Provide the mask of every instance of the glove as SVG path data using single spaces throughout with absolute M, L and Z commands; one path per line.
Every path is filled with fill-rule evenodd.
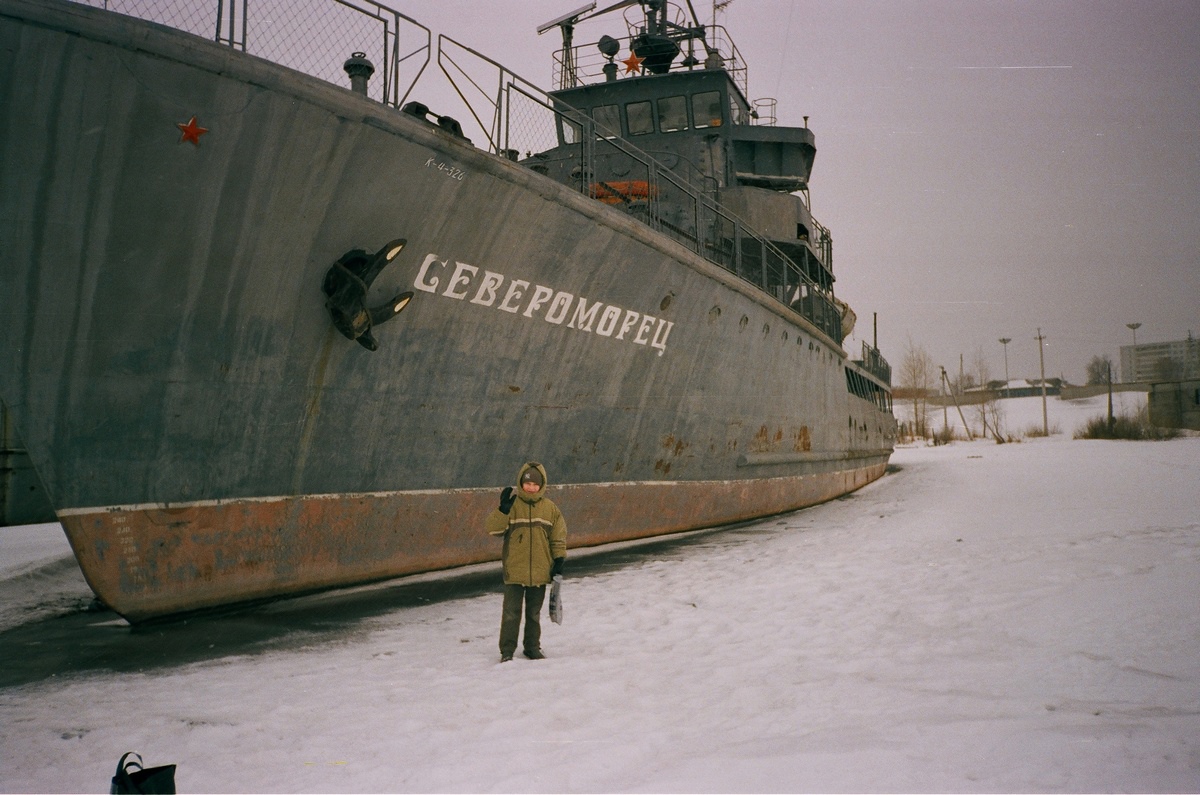
M 552 578 L 556 577 L 560 577 L 562 576 L 565 563 L 565 557 L 559 557 L 554 559 L 551 574 Z
M 500 498 L 499 509 L 503 514 L 507 515 L 511 510 L 516 498 L 513 493 L 514 489 L 510 486 L 503 490 Z

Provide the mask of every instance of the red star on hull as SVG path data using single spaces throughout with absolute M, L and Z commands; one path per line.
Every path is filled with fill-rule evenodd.
M 639 56 L 635 53 L 631 51 L 629 58 L 623 61 L 626 67 L 626 74 L 628 74 L 636 71 L 640 72 L 642 68 L 641 64 L 645 59 Z
M 198 147 L 200 144 L 200 136 L 208 132 L 207 128 L 200 127 L 197 122 L 197 118 L 194 114 L 187 123 L 177 123 L 177 127 L 181 130 L 182 134 L 179 143 L 183 143 L 189 141 Z

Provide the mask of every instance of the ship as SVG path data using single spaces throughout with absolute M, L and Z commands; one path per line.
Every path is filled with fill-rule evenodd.
M 548 89 L 385 4 L 354 0 L 296 7 L 246 0 L 182 4 L 105 2 L 103 8 L 61 0 L 0 0 L 0 396 L 11 427 L 98 601 L 133 623 L 497 560 L 500 548 L 481 525 L 524 460 L 544 463 L 574 549 L 737 523 L 827 502 L 882 477 L 895 441 L 889 366 L 875 339 L 846 351 L 855 315 L 834 290 L 832 233 L 810 213 L 809 182 L 816 149 L 811 129 L 777 124 L 774 101 L 750 100 L 746 64 L 725 27 L 663 0 L 629 0 L 598 10 L 593 3 L 541 26 L 562 39 Z M 458 103 L 450 115 L 419 91 L 434 75 Z M 303 37 L 286 26 L 308 21 Z

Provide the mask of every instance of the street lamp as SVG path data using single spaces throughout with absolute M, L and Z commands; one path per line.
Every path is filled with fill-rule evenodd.
M 1011 338 L 1000 338 L 999 341 L 1004 347 L 1005 375 L 1005 382 L 1004 393 L 1006 397 L 1008 396 L 1009 382 L 1009 374 L 1007 356 L 1007 344 L 1012 341 Z
M 1135 348 L 1137 346 L 1136 337 L 1136 330 L 1143 324 L 1139 323 L 1130 323 L 1125 325 L 1133 332 L 1133 344 Z
M 1130 354 L 1130 365 L 1128 373 L 1124 371 L 1124 364 L 1122 365 L 1123 373 L 1123 378 L 1131 378 L 1135 381 L 1139 380 L 1139 367 L 1136 336 L 1136 330 L 1143 324 L 1139 323 L 1126 323 L 1126 327 L 1130 329 L 1133 335 L 1133 349 Z M 1121 361 L 1124 362 L 1124 356 Z

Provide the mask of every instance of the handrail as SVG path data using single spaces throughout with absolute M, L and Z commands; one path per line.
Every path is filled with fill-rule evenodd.
M 610 60 L 599 52 L 596 41 L 572 46 L 569 55 L 565 49 L 558 50 L 553 56 L 554 64 L 553 85 L 559 90 L 574 87 L 588 79 L 603 80 L 603 66 Z M 725 27 L 709 25 L 705 28 L 712 38 L 707 44 L 721 60 L 721 67 L 726 71 L 745 98 L 749 101 L 748 74 L 746 63 Z M 694 66 L 684 66 L 682 61 L 672 65 L 673 72 L 694 68 L 704 69 L 705 53 L 701 53 Z M 633 34 L 622 37 L 612 37 L 619 45 L 622 51 L 631 51 Z
M 397 107 L 402 106 L 432 58 L 432 31 L 409 17 L 375 0 L 310 0 L 311 4 L 323 6 L 323 13 L 299 12 L 290 7 L 280 14 L 278 3 L 261 0 L 218 0 L 204 4 L 182 0 L 73 0 L 85 5 L 100 6 L 110 11 L 142 19 L 200 36 L 340 86 L 348 85 L 342 64 L 353 54 L 362 51 L 377 69 L 379 76 L 369 84 L 369 95 L 381 102 Z
M 891 367 L 878 349 L 870 345 L 866 341 L 862 341 L 862 358 L 857 363 L 869 373 L 875 376 L 885 383 L 891 385 Z

